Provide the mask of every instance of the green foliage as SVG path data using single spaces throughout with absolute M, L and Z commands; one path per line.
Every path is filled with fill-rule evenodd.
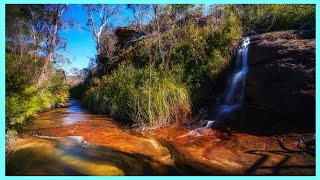
M 36 79 L 39 75 L 41 72 L 41 68 L 44 64 L 43 60 L 34 61 L 33 57 L 27 56 L 20 58 L 13 54 L 6 54 L 6 92 L 19 92 L 23 91 L 26 87 L 36 83 Z
M 135 124 L 141 125 L 162 126 L 174 123 L 180 123 L 185 121 L 191 110 L 189 98 L 189 93 L 184 84 L 178 82 L 174 77 L 150 66 L 142 69 L 136 69 L 130 64 L 123 63 L 109 76 L 104 76 L 101 80 L 93 77 L 90 89 L 87 90 L 82 102 L 85 106 L 94 111 L 100 113 L 109 113 L 112 115 L 124 118 L 129 118 L 133 120 Z M 150 70 L 151 72 L 151 80 L 150 77 Z
M 85 83 L 81 83 L 77 85 L 78 86 L 73 87 L 69 90 L 70 96 L 71 97 L 78 99 L 82 99 L 80 98 L 84 95 L 83 94 L 87 89 L 87 85 Z
M 192 94 L 196 94 L 198 90 L 210 83 L 212 84 L 221 71 L 229 64 L 230 55 L 230 51 L 239 41 L 242 36 L 242 32 L 241 23 L 233 13 L 230 13 L 219 28 L 216 28 L 210 25 L 200 27 L 195 24 L 190 24 L 185 26 L 172 29 L 162 35 L 163 46 L 171 47 L 171 49 L 165 56 L 165 58 L 169 58 L 169 70 L 174 73 L 175 77 L 188 86 Z M 143 68 L 148 64 L 150 60 L 154 61 L 156 68 L 160 68 L 164 66 L 160 58 L 160 55 L 157 48 L 156 41 L 151 38 L 140 42 L 134 47 L 129 49 L 120 56 L 121 61 L 131 62 L 136 68 Z M 147 52 L 146 47 L 149 47 Z
M 69 97 L 68 88 L 68 87 L 65 81 L 65 75 L 63 71 L 61 70 L 57 70 L 54 74 L 49 80 L 48 91 L 54 96 L 53 101 L 54 106 L 56 106 L 67 101 Z
M 173 34 L 177 35 L 177 39 L 181 39 L 181 43 L 178 43 L 173 49 L 170 61 L 172 65 L 171 66 L 173 70 L 180 69 L 179 76 L 182 76 L 183 81 L 187 84 L 191 91 L 196 93 L 200 88 L 204 87 L 208 83 L 212 83 L 224 68 L 228 65 L 230 57 L 230 49 L 237 44 L 242 35 L 241 25 L 234 15 L 230 15 L 229 20 L 217 30 L 210 26 L 208 26 L 201 28 L 192 25 L 184 27 L 180 29 L 175 29 Z M 229 25 L 233 23 L 233 27 Z
M 193 4 L 169 4 L 164 7 L 165 11 L 171 18 L 175 19 L 182 18 L 184 16 L 188 15 L 193 7 L 196 6 Z
M 311 20 L 315 17 L 315 5 L 274 5 L 273 8 L 276 15 L 276 21 L 274 27 L 274 29 L 285 29 L 301 27 L 306 23 Z
M 303 28 L 306 24 L 315 18 L 315 5 L 306 5 L 288 4 L 284 5 L 275 4 L 271 5 L 246 5 L 240 6 L 232 5 L 232 11 L 236 13 L 240 18 L 245 29 L 249 31 L 255 31 L 259 33 L 276 30 L 293 29 Z
M 26 119 L 30 117 L 36 112 L 42 110 L 47 104 L 49 100 L 50 96 L 50 94 L 44 94 L 47 96 L 40 98 L 39 97 L 40 93 L 37 93 L 36 88 L 31 86 L 32 87 L 27 87 L 24 91 L 17 93 L 11 93 L 6 96 L 6 114 L 7 124 L 10 125 L 23 124 Z
M 160 126 L 176 123 L 184 122 L 191 113 L 191 96 L 194 96 L 202 88 L 209 84 L 212 84 L 223 69 L 227 67 L 230 57 L 230 49 L 234 47 L 238 42 L 242 35 L 241 24 L 235 15 L 231 13 L 223 24 L 218 28 L 209 25 L 200 27 L 196 24 L 192 23 L 185 26 L 172 29 L 162 34 L 161 39 L 164 47 L 170 47 L 164 56 L 169 63 L 167 70 L 160 57 L 156 39 L 152 38 L 146 39 L 133 46 L 120 55 L 120 63 L 111 73 L 105 72 L 105 76 L 92 78 L 90 87 L 82 96 L 82 103 L 91 110 L 103 114 L 109 114 L 133 120 L 134 123 L 139 125 Z M 151 82 L 149 76 L 151 71 Z
M 43 65 L 43 60 L 34 61 L 34 58 L 27 56 L 20 58 L 12 54 L 6 54 L 6 129 L 16 129 L 23 124 L 31 117 L 36 113 L 45 109 L 49 107 L 53 107 L 65 102 L 68 98 L 68 94 L 67 87 L 64 81 L 64 76 L 62 71 L 57 71 L 45 82 L 43 86 L 37 88 L 37 78 L 41 72 L 41 68 Z

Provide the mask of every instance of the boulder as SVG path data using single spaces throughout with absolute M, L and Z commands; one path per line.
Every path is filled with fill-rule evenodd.
M 246 82 L 246 110 L 247 117 L 242 120 L 241 123 L 237 123 L 239 129 L 258 135 L 260 134 L 273 133 L 279 134 L 288 133 L 314 132 L 315 126 L 315 35 L 314 31 L 278 31 L 252 36 L 248 56 L 249 70 Z
M 138 31 L 136 29 L 127 27 L 120 27 L 116 29 L 115 34 L 116 34 L 118 39 L 118 43 L 123 46 L 126 42 L 132 38 L 137 34 L 138 34 Z

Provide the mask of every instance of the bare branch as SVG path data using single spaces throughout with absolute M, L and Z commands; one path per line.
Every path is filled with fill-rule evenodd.
M 81 29 L 91 32 L 92 30 L 87 28 L 80 25 L 80 23 L 73 21 L 73 24 L 71 24 Z

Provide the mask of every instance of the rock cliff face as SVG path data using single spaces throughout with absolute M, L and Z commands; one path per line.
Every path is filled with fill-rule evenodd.
M 269 134 L 282 134 L 295 133 L 314 132 L 315 126 L 315 31 L 278 31 L 252 36 L 249 51 L 249 71 L 247 76 L 245 112 L 246 115 L 242 121 L 235 122 L 235 128 L 256 135 Z

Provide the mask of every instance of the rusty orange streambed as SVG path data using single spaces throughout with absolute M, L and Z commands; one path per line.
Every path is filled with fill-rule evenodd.
M 191 130 L 178 126 L 138 131 L 124 125 L 120 125 L 114 120 L 104 116 L 91 114 L 81 107 L 77 101 L 71 99 L 68 107 L 55 109 L 39 114 L 33 124 L 27 127 L 28 134 L 11 144 L 8 149 L 9 153 L 6 157 L 6 175 L 13 175 L 244 175 L 315 175 L 315 156 L 299 149 L 297 145 L 300 141 L 302 136 L 306 138 L 313 134 L 277 136 L 255 136 L 236 132 L 232 136 L 212 129 L 204 129 L 201 136 L 187 135 Z

